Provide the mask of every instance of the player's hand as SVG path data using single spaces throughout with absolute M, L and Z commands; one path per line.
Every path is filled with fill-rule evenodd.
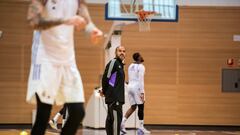
M 104 97 L 103 91 L 101 90 L 97 91 L 99 92 L 101 97 Z
M 103 32 L 97 28 L 94 28 L 92 32 L 91 33 L 91 42 L 95 45 L 100 44 L 103 40 Z
M 77 16 L 74 16 L 66 20 L 65 23 L 67 25 L 74 25 L 75 26 L 77 30 L 81 30 L 85 28 L 86 24 L 87 24 L 84 18 L 80 16 L 76 15 Z

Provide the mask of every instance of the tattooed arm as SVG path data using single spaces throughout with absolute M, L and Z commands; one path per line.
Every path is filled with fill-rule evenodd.
M 79 0 L 79 7 L 78 14 L 84 18 L 86 20 L 87 24 L 85 28 L 85 31 L 90 34 L 92 43 L 97 44 L 101 41 L 102 41 L 103 36 L 103 32 L 96 27 L 92 21 L 87 7 L 85 0 Z
M 35 29 L 37 29 L 44 30 L 52 27 L 55 26 L 65 23 L 65 21 L 61 19 L 54 19 L 50 20 L 44 19 L 41 15 L 42 12 L 44 7 L 43 2 L 40 0 L 31 0 L 31 2 L 29 6 L 27 19 L 32 27 Z
M 60 19 L 62 18 L 56 19 L 47 19 L 43 18 L 41 14 L 42 14 L 44 6 L 43 1 L 44 0 L 31 0 L 31 4 L 29 6 L 27 19 L 32 27 L 35 29 L 43 30 L 56 26 L 63 24 L 69 25 L 73 25 L 81 28 L 85 27 L 86 23 L 83 17 L 77 16 L 77 15 L 70 18 L 66 20 Z
M 85 0 L 79 0 L 79 7 L 78 14 L 83 17 L 85 18 L 83 19 L 85 19 L 87 23 L 91 23 L 92 21 L 89 13 L 88 8 L 86 4 Z

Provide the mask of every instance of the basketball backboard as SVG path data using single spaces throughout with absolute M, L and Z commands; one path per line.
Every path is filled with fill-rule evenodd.
M 178 20 L 178 11 L 177 0 L 108 0 L 108 2 L 105 6 L 105 19 L 108 20 L 112 20 L 131 21 L 137 21 L 138 19 L 138 15 L 137 17 L 136 12 L 141 10 L 148 11 L 153 11 L 156 13 L 153 17 L 152 15 L 151 21 L 158 21 L 177 22 Z

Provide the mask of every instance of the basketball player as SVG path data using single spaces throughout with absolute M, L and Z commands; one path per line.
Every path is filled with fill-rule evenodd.
M 47 127 L 53 103 L 54 104 L 61 105 L 65 103 L 68 109 L 69 116 L 67 121 L 60 134 L 63 135 L 75 135 L 80 122 L 84 116 L 84 109 L 83 105 L 84 101 L 84 95 L 82 81 L 75 61 L 74 42 L 74 28 L 80 30 L 84 28 L 91 36 L 94 41 L 103 35 L 103 34 L 93 23 L 90 18 L 86 4 L 84 0 L 31 0 L 29 7 L 27 18 L 31 26 L 35 29 L 33 37 L 32 54 L 32 60 L 29 78 L 27 96 L 27 102 L 32 103 L 37 103 L 37 109 L 36 120 L 31 131 L 31 135 L 44 135 L 45 131 Z
M 138 106 L 138 117 L 140 121 L 139 130 L 144 133 L 147 134 L 151 132 L 144 128 L 144 101 L 145 103 L 144 80 L 145 68 L 143 64 L 144 60 L 140 53 L 135 53 L 134 52 L 133 57 L 134 62 L 131 64 L 130 65 L 128 69 L 128 77 L 129 81 L 128 88 L 128 95 L 131 106 L 126 113 L 122 120 L 121 128 L 121 132 L 126 133 L 125 124 L 125 123 L 130 116 L 136 109 Z
M 105 127 L 107 135 L 119 135 L 120 133 L 120 127 L 122 119 L 122 105 L 123 105 L 125 101 L 124 96 L 124 83 L 125 77 L 124 70 L 124 66 L 123 62 L 125 58 L 125 48 L 122 46 L 120 46 L 116 48 L 115 53 L 116 57 L 109 62 L 106 66 L 103 76 L 102 81 L 102 92 L 100 92 L 100 95 L 104 94 L 105 98 L 105 103 L 107 104 L 108 110 Z

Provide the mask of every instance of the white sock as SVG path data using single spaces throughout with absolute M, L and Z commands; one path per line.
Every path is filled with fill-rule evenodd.
M 123 123 L 124 125 L 127 120 L 127 118 L 125 117 L 123 117 L 122 121 L 122 125 Z
M 140 120 L 139 123 L 140 124 L 139 127 L 142 128 L 144 127 L 144 120 Z
M 58 113 L 54 116 L 53 120 L 56 122 L 57 122 L 59 118 L 61 115 L 62 114 Z

